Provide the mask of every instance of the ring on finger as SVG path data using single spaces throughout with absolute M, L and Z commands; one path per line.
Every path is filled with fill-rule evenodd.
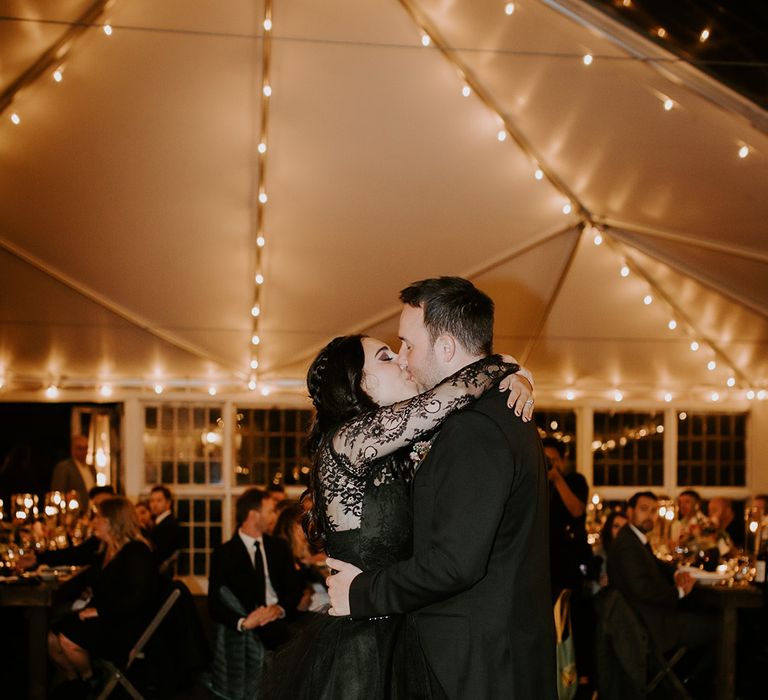
M 533 399 L 529 399 L 525 402 L 526 406 L 528 404 L 533 404 L 534 402 L 534 400 Z

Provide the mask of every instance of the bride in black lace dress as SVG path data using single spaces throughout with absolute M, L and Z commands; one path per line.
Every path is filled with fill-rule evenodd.
M 307 385 L 317 413 L 309 441 L 313 467 L 310 490 L 314 505 L 307 515 L 307 531 L 312 546 L 364 569 L 384 567 L 411 555 L 410 481 L 436 430 L 448 416 L 490 390 L 510 390 L 509 406 L 530 419 L 529 384 L 513 374 L 519 371 L 526 377 L 531 377 L 508 357 L 490 356 L 469 365 L 421 395 L 409 374 L 398 366 L 396 354 L 385 344 L 363 335 L 336 338 L 323 349 L 308 370 Z M 266 698 L 345 699 L 430 698 L 427 668 L 412 629 L 403 615 L 362 621 L 321 615 L 299 637 L 277 654 L 264 687 Z

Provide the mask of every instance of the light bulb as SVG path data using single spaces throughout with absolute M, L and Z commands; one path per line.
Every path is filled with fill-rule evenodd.
M 159 383 L 155 383 L 153 388 L 155 393 L 159 395 L 163 393 L 164 389 L 163 385 Z
M 261 204 L 266 204 L 268 200 L 268 197 L 266 193 L 262 191 L 263 192 L 259 192 L 258 199 Z
M 272 93 L 272 89 L 270 85 L 266 83 L 263 87 L 263 95 L 266 97 L 270 97 Z
M 711 400 L 714 402 L 718 401 L 720 397 L 718 392 L 712 392 L 711 396 Z
M 260 337 L 258 334 L 254 334 L 251 339 L 251 343 L 256 346 L 260 344 Z
M 703 43 L 704 42 L 709 38 L 710 34 L 710 32 L 709 28 L 705 28 L 700 34 L 699 39 L 699 41 Z
M 667 325 L 669 330 L 674 330 L 677 328 L 677 324 L 676 320 L 673 319 L 669 321 Z
M 734 387 L 736 383 L 736 378 L 732 376 L 727 379 L 726 383 L 728 387 Z
M 264 386 L 263 385 L 260 392 L 262 396 L 268 396 L 271 392 L 271 391 L 270 387 Z
M 698 351 L 700 347 L 699 343 L 695 340 L 690 343 L 690 350 L 694 352 Z
M 671 111 L 674 106 L 674 101 L 668 98 L 664 101 L 663 105 L 666 112 L 667 111 Z
M 575 396 L 575 392 L 570 390 L 566 392 L 566 398 L 569 402 L 570 401 L 574 400 Z
M 464 85 L 462 88 L 462 94 L 465 98 L 470 96 L 472 91 L 470 87 L 468 85 Z
M 646 294 L 643 299 L 643 303 L 646 305 L 650 305 L 653 301 L 653 297 L 649 294 Z
M 46 397 L 50 399 L 54 399 L 58 398 L 59 394 L 59 389 L 55 384 L 51 384 L 46 388 L 45 393 Z
M 629 276 L 630 272 L 630 268 L 626 264 L 621 267 L 620 272 L 621 277 L 625 278 Z
M 217 390 L 216 386 L 212 385 L 208 387 L 208 393 L 210 396 L 214 396 L 217 394 Z
M 270 18 L 266 18 L 263 23 L 264 30 L 268 32 L 269 31 L 271 31 L 272 27 L 272 21 Z
M 621 391 L 619 390 L 615 390 L 613 396 L 615 401 L 620 403 L 623 399 L 623 395 Z
M 603 240 L 601 233 L 598 231 L 594 236 L 593 240 L 594 246 L 598 246 L 602 244 Z
M 504 9 L 506 16 L 510 16 L 514 13 L 515 9 L 515 4 L 511 2 L 507 2 Z
M 430 37 L 425 31 L 423 34 L 422 32 L 421 42 L 422 46 L 427 47 L 429 46 L 431 42 L 431 38 Z
M 111 25 L 107 23 L 103 27 L 103 33 L 107 36 L 112 36 L 113 32 L 113 29 Z
M 679 413 L 678 418 L 682 421 L 687 419 L 687 413 L 683 411 Z
M 101 396 L 106 398 L 111 397 L 113 393 L 113 389 L 111 385 L 107 384 L 102 384 L 99 389 L 99 392 Z
M 18 113 L 14 112 L 13 112 L 10 117 L 11 120 L 14 125 L 19 125 L 21 121 L 21 119 Z
M 255 284 L 260 285 L 264 283 L 264 277 L 261 273 L 257 273 L 255 277 Z
M 767 390 L 759 390 L 756 395 L 759 400 L 764 400 L 768 394 L 768 392 L 765 391 Z
M 664 395 L 664 401 L 668 403 L 672 401 L 673 397 L 673 396 L 670 392 L 666 392 Z
M 756 394 L 754 390 L 748 390 L 746 393 L 746 398 L 750 400 L 752 400 L 754 399 Z
M 257 359 L 253 358 L 250 362 L 250 368 L 256 370 L 254 369 L 258 369 L 259 363 Z
M 743 159 L 747 157 L 748 156 L 750 151 L 748 146 L 745 145 L 740 148 L 738 153 L 739 157 Z
M 663 27 L 659 27 L 656 32 L 657 36 L 660 38 L 664 38 L 668 35 L 666 31 Z
M 498 131 L 497 136 L 498 141 L 502 142 L 506 140 L 507 136 L 507 131 L 503 129 Z
M 62 82 L 63 77 L 63 73 L 61 68 L 57 68 L 53 73 L 53 79 L 58 83 Z
M 251 378 L 248 383 L 248 388 L 249 390 L 254 391 L 257 387 L 257 383 L 255 379 Z
M 717 365 L 716 361 L 714 360 L 710 360 L 707 365 L 707 369 L 710 371 L 714 371 L 716 369 Z
M 593 60 L 593 56 L 591 54 L 587 54 L 583 56 L 582 60 L 584 64 L 584 65 L 588 66 L 592 64 Z
M 570 203 L 566 203 L 562 208 L 563 215 L 564 214 L 570 214 L 572 211 L 572 206 Z
M 257 303 L 252 307 L 251 311 L 251 315 L 254 317 L 259 317 L 261 312 L 260 307 Z
M 263 141 L 258 144 L 257 149 L 260 154 L 265 154 L 267 150 L 267 146 L 265 142 L 264 143 Z
M 256 244 L 259 248 L 263 248 L 265 245 L 265 239 L 263 235 L 259 235 L 256 239 Z
M 535 171 L 534 175 L 535 179 L 539 181 L 543 179 L 544 175 L 543 171 L 541 169 L 537 168 Z

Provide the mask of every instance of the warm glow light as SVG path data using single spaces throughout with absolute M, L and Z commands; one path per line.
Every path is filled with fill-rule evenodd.
M 164 389 L 163 385 L 159 383 L 155 383 L 153 388 L 155 393 L 159 395 L 163 393 Z
M 251 343 L 254 345 L 259 345 L 260 343 L 260 336 L 256 334 L 254 334 L 251 339 Z
M 58 83 L 62 82 L 63 77 L 63 73 L 61 68 L 54 70 L 53 77 L 53 79 Z
M 695 352 L 699 350 L 700 346 L 698 342 L 694 340 L 690 343 L 690 347 L 691 351 Z
M 266 204 L 268 200 L 268 197 L 266 193 L 262 191 L 263 192 L 259 192 L 258 199 L 261 204 Z
M 749 524 L 749 529 L 751 533 L 753 533 L 757 532 L 759 525 L 760 524 L 756 521 L 751 521 Z
M 666 392 L 664 395 L 664 401 L 669 403 L 670 402 L 672 401 L 673 397 L 673 396 L 670 392 Z
M 646 294 L 643 299 L 643 303 L 646 305 L 650 305 L 653 301 L 653 297 L 649 294 Z
M 258 359 L 254 358 L 250 361 L 250 368 L 256 370 L 254 369 L 258 369 L 259 365 Z
M 99 389 L 99 392 L 101 396 L 106 398 L 111 397 L 113 393 L 113 389 L 111 385 L 107 384 L 102 384 Z
M 515 6 L 514 3 L 510 2 L 506 4 L 504 9 L 505 13 L 505 14 L 509 16 L 513 14 L 515 10 Z
M 717 368 L 717 364 L 715 360 L 710 360 L 707 365 L 707 367 L 709 371 L 713 371 Z
M 266 18 L 263 23 L 264 30 L 268 32 L 269 31 L 271 31 L 272 27 L 272 21 L 270 18 Z
M 736 378 L 732 376 L 727 379 L 726 383 L 728 387 L 734 387 L 736 383 Z
M 217 390 L 216 386 L 211 385 L 208 389 L 208 393 L 210 396 L 214 396 L 217 394 Z
M 505 141 L 507 137 L 507 131 L 503 129 L 498 131 L 497 135 L 497 139 L 501 142 Z
M 687 418 L 687 413 L 685 412 L 680 412 L 678 417 L 680 421 L 688 419 Z
M 750 150 L 748 146 L 744 145 L 739 149 L 738 153 L 739 157 L 743 159 L 747 157 L 749 154 Z
M 630 272 L 630 268 L 626 264 L 621 267 L 620 272 L 621 277 L 625 278 L 629 276 Z
M 759 390 L 756 395 L 758 400 L 764 400 L 768 394 L 768 392 L 765 391 L 767 390 Z
M 665 110 L 667 111 L 671 111 L 674 106 L 674 101 L 668 98 L 664 101 L 663 105 Z
M 270 85 L 266 83 L 263 87 L 263 95 L 266 97 L 270 97 L 272 93 L 272 89 Z
M 657 427 L 656 425 L 655 432 L 658 434 L 660 434 L 664 432 L 664 426 L 662 425 L 658 425 Z
M 565 215 L 570 214 L 572 211 L 572 206 L 570 203 L 566 203 L 563 207 L 562 210 Z
M 617 390 L 616 390 L 613 395 L 615 402 L 619 402 L 623 400 L 623 395 L 621 391 Z
M 755 398 L 755 394 L 756 395 L 754 390 L 748 390 L 746 393 L 746 398 L 750 400 L 752 400 Z
M 711 396 L 711 400 L 715 402 L 719 400 L 720 397 L 718 392 L 712 392 Z
M 107 482 L 106 475 L 107 474 L 101 473 L 97 473 L 96 478 L 96 482 L 97 486 L 105 486 Z
M 58 398 L 59 394 L 59 390 L 57 386 L 52 384 L 46 388 L 45 393 L 46 397 L 50 399 L 54 399 Z
M 600 232 L 597 232 L 594 236 L 593 241 L 594 245 L 598 246 L 602 244 L 603 240 L 602 236 Z
M 264 247 L 265 243 L 265 239 L 263 235 L 259 235 L 256 239 L 256 245 L 261 248 Z
M 472 91 L 470 87 L 468 85 L 464 85 L 462 88 L 462 94 L 465 98 L 470 96 Z
M 257 303 L 252 307 L 251 311 L 251 315 L 254 317 L 258 317 L 259 316 L 261 312 L 260 307 Z
M 710 31 L 709 28 L 705 28 L 701 33 L 699 39 L 700 42 L 704 42 L 708 39 L 710 35 Z
M 13 124 L 18 125 L 20 124 L 21 120 L 20 116 L 15 112 L 13 112 L 10 116 L 10 118 Z
M 263 274 L 259 273 L 257 273 L 255 277 L 255 284 L 260 285 L 264 283 L 264 278 Z
M 538 167 L 535 171 L 534 175 L 535 179 L 539 181 L 543 179 L 544 175 L 543 171 L 539 168 Z
M 676 320 L 672 319 L 668 322 L 668 329 L 670 330 L 674 330 L 677 328 L 677 324 Z
M 103 31 L 106 36 L 112 36 L 113 32 L 113 27 L 109 24 L 105 24 L 103 27 Z
M 593 56 L 591 54 L 588 54 L 584 55 L 582 60 L 584 64 L 584 65 L 588 66 L 592 64 L 593 60 Z
M 248 389 L 252 391 L 256 390 L 257 386 L 257 384 L 256 380 L 252 378 L 252 379 L 249 380 L 248 385 Z
M 664 38 L 668 35 L 666 31 L 663 27 L 659 27 L 656 32 L 657 36 L 660 38 Z
M 267 396 L 271 393 L 271 389 L 269 387 L 265 386 L 263 387 L 262 387 L 260 392 L 262 396 Z
M 431 38 L 430 37 L 425 31 L 423 34 L 422 32 L 421 42 L 422 46 L 427 47 L 429 46 L 431 42 Z
M 575 392 L 570 390 L 568 391 L 567 391 L 565 396 L 568 401 L 570 401 L 574 400 L 575 396 Z
M 266 153 L 267 149 L 267 147 L 266 143 L 262 141 L 258 144 L 257 149 L 260 154 L 262 154 Z

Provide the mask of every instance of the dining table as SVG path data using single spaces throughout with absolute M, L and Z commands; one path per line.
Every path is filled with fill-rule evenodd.
M 764 603 L 764 595 L 762 590 L 756 586 L 743 583 L 716 585 L 702 585 L 698 583 L 689 595 L 689 603 L 692 607 L 714 610 L 717 617 L 718 630 L 716 640 L 716 661 L 715 696 L 716 700 L 732 700 L 735 696 L 736 666 L 736 655 L 738 632 L 738 610 L 743 609 L 754 609 L 762 607 Z
M 47 667 L 48 663 L 47 644 L 47 637 L 50 613 L 56 603 L 67 595 L 67 591 L 77 589 L 77 577 L 88 567 L 58 567 L 50 574 L 34 573 L 16 576 L 0 577 L 0 611 L 4 608 L 23 608 L 27 628 L 28 674 L 28 699 L 33 700 L 44 700 L 47 696 Z

